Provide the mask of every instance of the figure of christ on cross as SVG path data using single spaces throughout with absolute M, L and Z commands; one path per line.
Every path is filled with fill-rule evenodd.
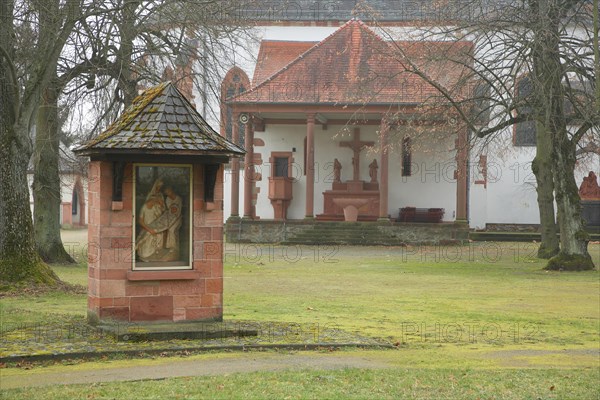
M 374 146 L 374 141 L 360 141 L 360 128 L 354 128 L 354 139 L 351 141 L 340 141 L 340 147 L 347 147 L 353 150 L 353 181 L 358 181 L 360 173 L 360 152 L 366 147 L 370 147 Z

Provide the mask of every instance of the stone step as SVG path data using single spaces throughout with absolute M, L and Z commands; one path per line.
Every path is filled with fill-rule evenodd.
M 469 240 L 480 241 L 514 241 L 518 242 L 533 241 L 541 241 L 541 234 L 536 232 L 469 232 Z M 600 233 L 589 233 L 591 241 L 600 241 Z

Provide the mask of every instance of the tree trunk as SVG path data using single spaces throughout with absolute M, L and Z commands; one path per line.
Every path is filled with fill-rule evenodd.
M 27 178 L 27 170 L 30 152 L 23 145 L 24 140 L 28 140 L 26 127 L 7 124 L 5 119 L 0 117 L 0 181 L 0 281 L 3 285 L 15 283 L 27 283 L 55 285 L 59 282 L 58 278 L 50 268 L 42 262 L 36 252 L 34 239 Z M 5 95 L 0 88 L 0 96 Z
M 34 232 L 38 255 L 46 262 L 51 263 L 74 263 L 73 258 L 65 251 L 60 234 L 61 185 L 59 171 L 59 160 L 60 154 L 59 145 L 58 98 L 59 91 L 53 81 L 43 93 L 40 106 L 38 110 L 34 156 L 34 179 L 33 186 L 34 208 Z
M 136 29 L 136 21 L 137 19 L 136 10 L 140 5 L 141 1 L 137 0 L 125 2 L 123 9 L 123 19 L 120 26 L 121 32 L 121 43 L 118 57 L 121 67 L 118 83 L 118 87 L 121 91 L 123 98 L 123 103 L 125 108 L 131 105 L 137 96 L 137 80 L 132 68 L 135 68 L 134 61 L 134 41 L 137 34 Z
M 556 0 L 541 0 L 536 4 L 538 17 L 534 29 L 534 40 L 532 52 L 537 97 L 535 101 L 535 107 L 544 118 L 544 125 L 552 142 L 553 154 L 553 178 L 557 205 L 561 251 L 549 260 L 546 269 L 557 270 L 586 270 L 595 268 L 587 249 L 589 237 L 584 228 L 584 223 L 581 217 L 581 206 L 574 174 L 576 158 L 575 153 L 575 144 L 569 140 L 564 108 L 564 90 L 562 84 L 563 68 L 560 57 L 560 38 L 559 25 L 562 15 L 560 2 Z
M 558 228 L 556 223 L 554 205 L 554 184 L 552 174 L 552 141 L 542 123 L 536 123 L 536 141 L 537 145 L 536 154 L 532 164 L 532 170 L 536 179 L 536 187 L 541 229 L 541 241 L 537 254 L 539 258 L 548 259 L 558 254 L 559 250 Z
M 575 146 L 568 140 L 565 127 L 564 133 L 558 132 L 553 134 L 555 168 L 554 169 L 554 178 L 556 190 L 556 198 L 558 213 L 558 220 L 560 231 L 560 240 L 561 250 L 559 254 L 549 260 L 546 269 L 555 270 L 587 270 L 595 268 L 593 262 L 587 250 L 589 235 L 584 228 L 584 224 L 581 214 L 581 203 L 573 173 L 575 166 Z

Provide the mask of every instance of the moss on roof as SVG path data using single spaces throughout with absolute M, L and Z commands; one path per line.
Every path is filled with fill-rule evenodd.
M 243 149 L 228 141 L 213 130 L 171 82 L 166 82 L 146 90 L 136 98 L 127 110 L 101 134 L 76 150 L 80 153 L 109 153 L 113 150 L 141 151 L 150 150 L 172 151 L 175 155 L 178 150 L 192 150 L 199 154 L 206 153 L 221 153 L 227 155 L 240 155 L 244 153 Z

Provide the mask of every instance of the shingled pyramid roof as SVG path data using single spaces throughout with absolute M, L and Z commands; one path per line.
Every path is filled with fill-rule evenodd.
M 227 140 L 212 129 L 172 83 L 167 82 L 146 90 L 134 100 L 131 106 L 101 134 L 74 151 L 82 155 L 87 155 L 105 153 L 128 154 L 172 154 L 237 156 L 245 153 L 243 149 Z
M 288 42 L 271 41 L 262 45 L 254 76 L 254 88 L 230 99 L 230 103 L 271 104 L 332 104 L 336 105 L 377 103 L 382 104 L 420 104 L 439 92 L 411 71 L 407 62 L 408 58 L 434 79 L 438 81 L 448 89 L 457 87 L 469 70 L 450 60 L 467 62 L 472 42 L 410 41 L 387 42 L 358 19 L 352 19 L 319 43 L 301 42 L 291 50 L 308 49 L 294 57 L 289 52 Z M 284 60 L 291 60 L 274 71 L 274 65 L 280 66 Z M 272 64 L 263 60 L 275 60 Z

